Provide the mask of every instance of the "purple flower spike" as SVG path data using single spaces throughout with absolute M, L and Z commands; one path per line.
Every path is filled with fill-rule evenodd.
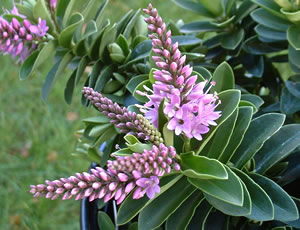
M 45 36 L 49 28 L 46 24 L 46 20 L 42 20 L 40 17 L 38 20 L 38 25 L 31 25 L 29 28 L 30 32 L 40 37 L 41 37 Z
M 209 132 L 209 125 L 216 125 L 216 121 L 221 115 L 221 111 L 214 111 L 220 102 L 216 94 L 209 93 L 210 88 L 205 91 L 203 90 L 207 82 L 203 82 L 197 83 L 197 75 L 192 75 L 193 69 L 190 65 L 185 65 L 186 56 L 182 56 L 177 43 L 172 45 L 171 32 L 166 30 L 166 26 L 162 19 L 158 14 L 156 9 L 149 4 L 148 8 L 143 11 L 150 16 L 145 21 L 151 34 L 148 37 L 152 39 L 153 51 L 156 54 L 153 59 L 160 70 L 154 72 L 155 83 L 153 87 L 152 95 L 144 95 L 150 99 L 140 111 L 145 113 L 145 117 L 153 122 L 157 128 L 158 113 L 158 109 L 161 102 L 165 97 L 164 113 L 170 118 L 167 128 L 171 130 L 175 130 L 176 135 L 184 135 L 189 138 L 195 138 L 202 141 L 202 134 Z

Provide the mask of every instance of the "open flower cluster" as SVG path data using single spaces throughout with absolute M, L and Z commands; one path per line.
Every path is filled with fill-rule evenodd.
M 56 199 L 61 195 L 63 200 L 69 199 L 74 196 L 76 200 L 88 197 L 90 201 L 98 198 L 102 199 L 106 202 L 114 198 L 119 205 L 131 191 L 135 189 L 133 193 L 133 199 L 140 199 L 146 194 L 150 199 L 154 198 L 155 194 L 160 192 L 159 181 L 159 177 L 163 176 L 166 173 L 170 173 L 173 167 L 177 172 L 180 168 L 179 164 L 175 162 L 176 152 L 173 146 L 167 147 L 161 143 L 158 147 L 153 145 L 152 150 L 146 150 L 142 153 L 135 153 L 131 156 L 119 157 L 115 160 L 107 162 L 107 170 L 99 167 L 95 169 L 91 169 L 91 173 L 77 173 L 76 176 L 72 176 L 68 178 L 61 178 L 60 180 L 46 181 L 46 184 L 32 185 L 31 190 L 35 197 L 40 196 L 44 196 L 47 198 Z
M 185 65 L 186 56 L 182 56 L 178 47 L 178 43 L 172 44 L 171 31 L 167 31 L 166 25 L 158 14 L 156 9 L 149 4 L 148 8 L 143 11 L 150 16 L 144 20 L 148 23 L 148 28 L 151 33 L 149 36 L 152 40 L 153 52 L 158 55 L 152 57 L 156 64 L 161 69 L 154 72 L 155 83 L 153 89 L 152 95 L 142 94 L 149 98 L 149 102 L 145 104 L 146 110 L 143 110 L 145 116 L 153 122 L 157 127 L 158 117 L 158 109 L 161 102 L 165 97 L 164 113 L 170 118 L 167 128 L 171 130 L 175 130 L 176 135 L 184 134 L 188 138 L 195 138 L 202 141 L 202 134 L 209 132 L 209 125 L 216 125 L 215 120 L 220 117 L 220 111 L 214 111 L 220 102 L 215 94 L 209 94 L 210 87 L 205 91 L 206 81 L 197 83 L 197 75 L 192 75 L 193 69 L 190 65 Z M 216 84 L 212 81 L 211 85 Z
M 14 17 L 12 18 L 11 23 L 2 17 L 0 17 L 0 49 L 3 54 L 10 54 L 14 58 L 19 57 L 22 63 L 26 59 L 37 46 L 37 44 L 46 34 L 49 28 L 46 24 L 46 21 L 39 18 L 37 26 L 33 24 L 23 15 L 19 14 L 18 10 L 15 6 L 9 14 L 15 15 L 22 19 L 21 21 Z

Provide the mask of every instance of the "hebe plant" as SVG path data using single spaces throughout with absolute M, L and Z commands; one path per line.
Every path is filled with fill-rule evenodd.
M 250 1 L 210 1 L 202 0 L 198 2 L 174 0 L 177 4 L 197 12 L 210 19 L 183 25 L 179 28 L 173 23 L 166 24 L 150 4 L 144 11 L 147 16 L 146 21 L 139 11 L 126 14 L 119 22 L 112 24 L 103 18 L 104 9 L 108 2 L 91 1 L 59 1 L 29 0 L 17 5 L 12 11 L 7 11 L 1 22 L 1 48 L 3 52 L 18 56 L 22 50 L 19 44 L 30 45 L 29 52 L 24 56 L 20 75 L 22 79 L 29 77 L 51 57 L 54 61 L 43 86 L 42 95 L 45 100 L 56 79 L 64 74 L 67 66 L 71 71 L 65 92 L 66 101 L 70 104 L 75 86 L 84 80 L 82 101 L 84 105 L 92 105 L 101 112 L 100 116 L 84 119 L 87 128 L 80 131 L 82 135 L 77 151 L 98 163 L 99 167 L 87 172 L 30 187 L 34 195 L 54 199 L 60 196 L 64 199 L 102 199 L 105 203 L 114 200 L 119 204 L 117 222 L 113 223 L 104 212 L 99 212 L 99 224 L 101 228 L 114 229 L 115 224 L 130 228 L 147 229 L 163 228 L 168 229 L 271 229 L 299 227 L 299 198 L 297 192 L 283 190 L 297 180 L 295 162 L 299 161 L 300 124 L 293 124 L 299 119 L 296 113 L 299 109 L 299 84 L 295 76 L 284 82 L 282 74 L 272 62 L 280 59 L 284 61 L 287 54 L 294 70 L 296 59 L 290 57 L 297 53 L 296 40 L 290 38 L 297 30 L 296 16 L 298 8 L 297 1 L 274 1 L 283 9 L 275 10 L 273 1 L 254 1 L 283 20 L 289 21 L 288 41 L 269 39 L 272 29 L 282 34 L 281 29 L 272 28 L 274 17 L 258 9 L 251 13 L 258 6 Z M 42 38 L 28 39 L 27 35 L 37 36 Z M 264 20 L 259 21 L 257 15 L 264 16 Z M 273 113 L 279 110 L 279 101 L 282 113 Z M 15 33 L 21 35 L 14 40 Z M 7 32 L 9 36 L 4 36 L 2 32 Z

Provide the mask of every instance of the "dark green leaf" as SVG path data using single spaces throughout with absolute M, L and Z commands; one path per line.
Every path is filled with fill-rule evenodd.
M 300 98 L 300 81 L 296 82 L 289 81 L 285 81 L 285 84 L 290 93 L 294 95 L 296 97 Z
M 162 132 L 165 125 L 168 121 L 168 119 L 164 113 L 163 111 L 164 109 L 165 102 L 165 98 L 160 102 L 158 110 L 158 128 L 159 132 Z
M 129 45 L 127 39 L 121 34 L 120 34 L 117 39 L 116 43 L 122 48 L 122 52 L 123 51 L 125 56 L 127 57 L 129 55 L 130 51 Z
M 171 187 L 162 194 L 156 198 L 148 205 L 142 210 L 139 216 L 139 229 L 144 230 L 154 229 L 162 224 L 172 213 L 176 211 L 176 210 L 193 192 L 196 188 L 190 185 L 185 177 L 183 177 L 178 181 Z
M 95 18 L 96 15 L 99 7 L 99 5 L 101 2 L 101 0 L 89 0 L 87 4 L 82 12 L 83 18 L 84 16 L 84 21 L 85 23 Z
M 101 229 L 102 230 L 114 230 L 115 228 L 115 227 L 111 219 L 110 218 L 105 212 L 99 211 L 98 214 L 98 222 Z
M 267 141 L 265 143 L 258 153 L 255 156 L 256 167 L 255 172 L 262 174 L 274 165 L 289 155 L 296 147 L 300 145 L 300 125 L 298 124 L 285 125 Z
M 194 45 L 198 44 L 202 42 L 202 40 L 196 37 L 192 36 L 172 36 L 172 42 L 174 43 L 178 42 L 179 46 Z
M 256 107 L 253 103 L 249 102 L 250 101 L 241 100 L 239 104 L 239 107 L 252 107 L 253 109 L 253 114 L 254 114 L 258 111 Z
M 63 15 L 63 19 L 62 24 L 64 29 L 67 25 L 70 25 L 70 22 L 73 14 L 77 13 L 82 11 L 82 7 L 86 4 L 86 0 L 70 0 L 68 5 Z
M 272 202 L 270 198 L 265 191 L 246 174 L 240 170 L 234 169 L 233 170 L 240 178 L 243 181 L 247 188 L 250 194 L 252 207 L 251 208 L 251 214 L 246 216 L 249 218 L 253 220 L 260 221 L 265 221 L 272 220 L 274 216 L 274 208 Z
M 138 18 L 140 11 L 140 10 L 139 8 L 131 18 L 127 25 L 126 26 L 122 34 L 123 34 L 126 39 L 130 39 L 129 38 Z
M 102 92 L 107 82 L 111 79 L 113 75 L 112 76 L 113 71 L 113 67 L 112 65 L 108 65 L 103 68 L 98 76 L 98 78 L 96 82 L 94 90 L 100 92 Z
M 194 215 L 191 220 L 187 228 L 189 230 L 195 230 L 204 229 L 204 226 L 206 222 L 208 216 L 213 207 L 207 202 L 205 198 L 204 197 L 201 201 L 200 205 L 197 208 Z
M 202 16 L 214 18 L 214 15 L 209 11 L 202 5 L 201 4 L 186 0 L 173 0 L 177 5 L 187 10 L 194 11 L 192 12 L 198 13 Z
M 289 222 L 286 221 L 284 222 L 290 226 L 294 227 L 295 228 L 300 228 L 300 218 L 297 219 L 297 220 Z M 293 199 L 296 204 L 298 209 L 298 213 L 299 213 L 300 207 L 300 200 L 297 198 L 293 198 Z
M 250 94 L 244 94 L 241 96 L 241 100 L 249 101 L 250 102 L 255 105 L 255 106 L 257 110 L 259 109 L 261 105 L 263 105 L 264 102 L 262 98 L 256 95 Z
M 227 62 L 223 62 L 218 66 L 213 74 L 212 80 L 216 82 L 216 85 L 212 87 L 212 91 L 220 92 L 224 91 L 228 89 L 233 89 L 235 84 L 233 71 L 229 64 Z
M 196 190 L 189 198 L 185 200 L 183 204 L 168 218 L 166 222 L 166 230 L 182 229 L 186 229 L 187 226 L 191 220 L 194 214 L 196 209 L 199 205 L 203 197 L 202 193 L 198 190 Z
M 148 74 L 142 74 L 144 75 L 139 75 L 132 78 L 131 78 L 126 86 L 126 87 L 131 94 L 133 94 L 134 91 L 137 86 L 142 82 L 148 79 Z
M 264 72 L 264 57 L 262 56 L 249 54 L 245 54 L 242 58 L 242 63 L 246 70 L 252 75 L 256 77 L 262 77 L 262 76 Z
M 212 179 L 204 179 L 188 178 L 189 182 L 199 189 L 208 194 L 216 198 L 228 203 L 239 206 L 242 206 L 243 202 L 243 188 L 241 183 L 238 177 L 230 170 L 228 166 L 224 165 L 228 174 L 228 179 L 224 180 Z
M 71 47 L 72 43 L 72 41 L 73 35 L 75 31 L 78 27 L 83 21 L 83 17 L 80 13 L 76 13 L 72 15 L 70 19 L 70 25 L 68 26 L 60 33 L 59 38 L 59 44 L 64 47 L 69 48 Z
M 109 1 L 110 0 L 107 0 L 103 1 L 103 2 L 99 8 L 97 6 L 98 10 L 96 16 L 95 22 L 96 21 L 97 28 L 99 28 L 103 27 L 104 23 L 105 25 L 106 23 L 104 20 L 104 11 Z
M 287 35 L 286 32 L 283 32 L 266 27 L 262 25 L 257 25 L 255 28 L 256 33 L 260 36 L 264 36 L 262 37 L 270 39 L 277 41 L 285 41 L 287 39 Z
M 209 157 L 201 156 L 196 156 L 193 152 L 185 153 L 180 155 L 181 157 L 183 169 L 182 167 L 182 173 L 188 177 L 200 179 L 214 179 L 227 180 L 228 176 L 227 172 L 222 163 L 221 164 L 218 160 L 207 158 Z
M 242 168 L 255 154 L 263 145 L 266 140 L 267 140 L 275 133 L 280 129 L 283 124 L 285 118 L 284 114 L 270 113 L 269 114 L 265 114 L 255 119 L 251 122 L 249 127 L 245 134 L 244 138 L 242 142 L 236 151 L 231 160 L 237 168 Z
M 33 74 L 34 65 L 38 57 L 39 53 L 39 51 L 34 51 L 24 62 L 21 67 L 20 72 L 20 79 L 23 80 L 24 80 L 29 76 Z
M 162 132 L 164 141 L 166 146 L 174 146 L 174 132 L 168 129 L 167 127 L 167 123 L 166 123 L 163 128 Z
M 254 37 L 251 37 L 244 42 L 243 49 L 248 53 L 256 55 L 263 55 L 267 53 L 271 53 L 280 51 L 282 49 L 274 47 L 268 44 L 264 43 L 260 41 L 259 41 L 257 36 L 252 36 Z
M 245 34 L 244 30 L 242 28 L 233 32 L 229 32 L 223 35 L 222 37 L 221 44 L 223 48 L 231 50 L 235 50 L 239 45 L 244 38 Z
M 223 153 L 230 140 L 232 134 L 237 120 L 238 114 L 238 107 L 227 120 L 223 123 L 219 127 L 214 135 L 210 140 L 205 146 L 203 150 L 202 150 L 200 154 L 206 156 L 210 158 L 219 159 Z
M 251 200 L 250 195 L 243 181 L 240 181 L 243 187 L 243 196 L 244 196 L 243 200 L 243 204 L 240 206 L 235 205 L 225 202 L 210 195 L 206 193 L 204 193 L 204 195 L 208 202 L 217 209 L 224 213 L 228 215 L 235 216 L 242 216 L 249 215 L 251 212 Z
M 300 36 L 299 38 L 300 31 L 298 26 L 294 25 L 293 25 L 289 27 L 287 33 L 287 38 L 289 42 L 293 47 L 294 49 L 299 50 L 300 50 Z
M 196 21 L 198 22 L 193 22 L 185 24 L 180 28 L 180 30 L 182 33 L 186 33 L 205 32 L 212 32 L 220 30 L 220 28 L 215 25 L 212 24 L 208 21 Z
M 233 23 L 237 23 L 239 22 L 249 15 L 256 7 L 256 5 L 252 2 L 249 0 L 243 0 L 241 4 L 238 8 L 235 14 L 236 18 L 235 16 Z
M 280 99 L 280 109 L 282 113 L 288 114 L 292 114 L 300 110 L 300 99 L 299 97 L 295 97 L 287 88 L 288 87 L 283 87 L 282 92 Z
M 87 56 L 84 56 L 80 61 L 77 69 L 76 76 L 75 84 L 77 85 L 79 82 L 81 78 L 84 73 L 89 61 Z
M 280 12 L 280 6 L 275 3 L 275 1 L 271 0 L 252 0 L 253 2 L 269 12 L 275 16 L 285 19 L 284 14 L 283 16 Z
M 274 30 L 281 31 L 285 32 L 288 28 L 290 26 L 290 22 L 274 15 L 270 13 L 267 10 L 260 8 L 258 9 L 257 9 L 251 13 L 251 18 L 252 16 L 253 20 L 262 25 L 269 28 Z
M 198 72 L 203 78 L 209 81 L 212 79 L 212 75 L 211 74 L 208 70 L 203 67 L 198 66 L 194 66 L 194 71 Z
M 264 189 L 271 199 L 273 203 L 274 207 L 274 218 L 275 220 L 284 221 L 292 221 L 298 219 L 299 217 L 298 211 L 296 205 L 292 199 L 281 187 L 271 180 L 265 177 L 258 174 L 250 173 L 250 177 Z
M 102 61 L 102 62 L 107 63 L 108 60 L 106 60 L 108 55 L 108 52 L 107 47 L 109 44 L 114 42 L 116 38 L 117 33 L 117 29 L 116 24 L 115 24 L 110 27 L 107 27 L 104 32 L 102 37 L 99 49 L 99 56 Z
M 66 85 L 64 92 L 64 96 L 65 100 L 67 103 L 67 104 L 71 104 L 73 94 L 75 86 L 76 73 L 76 69 L 71 75 Z
M 98 124 L 107 123 L 111 120 L 108 118 L 103 114 L 100 114 L 96 117 L 90 117 L 82 120 L 86 125 L 93 124 Z

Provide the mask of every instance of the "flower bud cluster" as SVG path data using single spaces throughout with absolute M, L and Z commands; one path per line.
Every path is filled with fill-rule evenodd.
M 148 120 L 142 116 L 135 113 L 127 110 L 124 106 L 123 108 L 119 105 L 117 103 L 113 103 L 109 98 L 104 97 L 99 93 L 88 87 L 84 87 L 82 91 L 83 95 L 101 112 L 109 118 L 111 123 L 112 123 L 118 128 L 119 128 L 121 133 L 128 133 L 134 135 L 139 138 L 144 140 L 148 140 L 157 145 L 164 142 L 160 133 L 154 126 L 150 124 Z
M 76 175 L 68 178 L 62 178 L 58 180 L 50 181 L 47 180 L 45 184 L 31 185 L 31 189 L 30 192 L 36 197 L 40 196 L 41 197 L 51 198 L 53 200 L 61 196 L 63 200 L 69 199 L 73 197 L 77 200 L 89 197 L 89 201 L 93 201 L 95 199 L 102 199 L 106 202 L 112 199 L 116 200 L 117 204 L 121 203 L 129 193 L 135 189 L 133 193 L 133 199 L 139 199 L 146 194 L 151 199 L 160 191 L 159 182 L 159 177 L 171 172 L 172 168 L 177 171 L 180 170 L 180 165 L 175 161 L 176 153 L 174 147 L 167 147 L 160 143 L 159 147 L 153 145 L 152 150 L 146 150 L 142 153 L 133 153 L 132 156 L 119 157 L 115 160 L 107 162 L 107 170 L 97 167 L 95 169 L 91 169 L 91 173 L 76 173 Z
M 14 7 L 12 13 L 22 19 L 21 21 L 14 17 L 12 18 L 11 22 L 8 21 L 0 16 L 0 51 L 4 54 L 10 54 L 14 58 L 18 56 L 22 62 L 27 58 L 36 47 L 41 38 L 45 36 L 48 30 L 48 26 L 46 25 L 46 21 L 39 18 L 38 24 L 34 25 L 22 15 L 19 14 L 17 9 L 18 8 Z
M 176 135 L 184 134 L 187 138 L 195 138 L 202 141 L 202 135 L 209 131 L 209 125 L 216 125 L 215 120 L 220 117 L 220 111 L 214 111 L 220 102 L 215 94 L 209 94 L 210 88 L 204 92 L 206 81 L 197 83 L 197 75 L 192 75 L 193 69 L 190 65 L 185 65 L 186 57 L 185 55 L 182 56 L 178 47 L 178 43 L 172 44 L 171 31 L 167 31 L 166 25 L 158 14 L 156 9 L 149 4 L 148 8 L 143 11 L 150 16 L 144 20 L 148 24 L 149 36 L 152 40 L 153 52 L 157 55 L 152 57 L 157 66 L 160 70 L 154 72 L 155 83 L 153 87 L 152 95 L 143 92 L 143 95 L 149 97 L 149 102 L 146 103 L 142 111 L 145 113 L 146 118 L 150 119 L 153 124 L 157 125 L 158 117 L 158 109 L 161 102 L 165 97 L 164 111 L 163 111 L 170 119 L 167 126 L 168 130 L 174 130 Z M 211 87 L 216 83 L 212 82 Z

